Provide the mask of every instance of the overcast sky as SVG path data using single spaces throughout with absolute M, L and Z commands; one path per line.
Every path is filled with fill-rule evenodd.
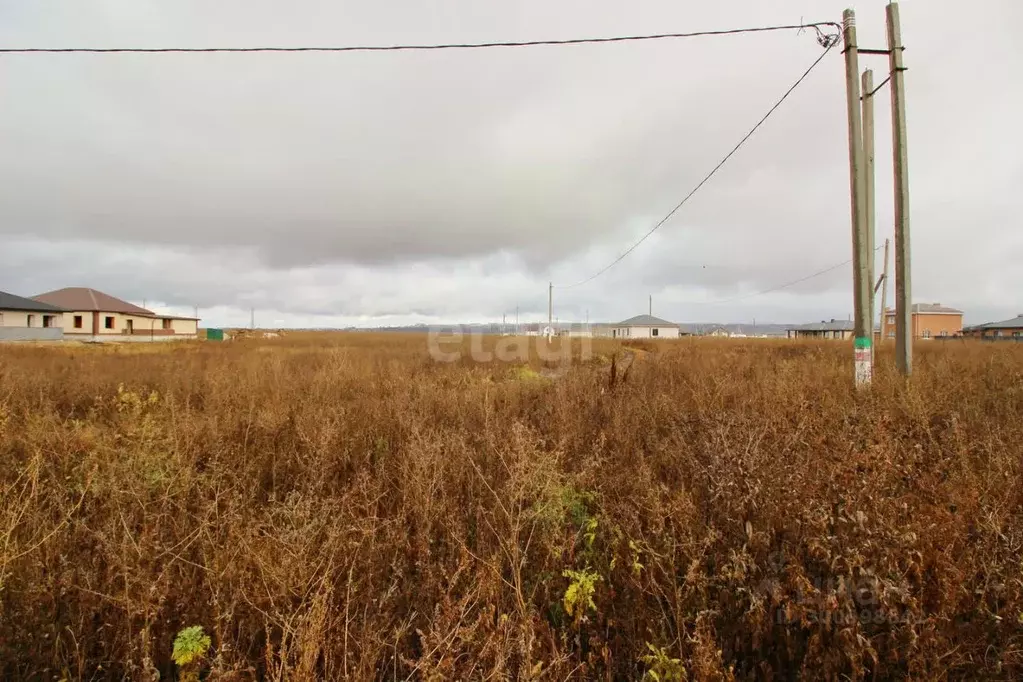
M 812 33 L 786 33 L 576 47 L 392 53 L 0 55 L 0 290 L 27 296 L 66 286 L 89 286 L 163 311 L 199 311 L 208 325 L 247 324 L 252 306 L 261 326 L 330 326 L 500 320 L 503 312 L 530 322 L 546 316 L 547 281 L 570 285 L 601 269 L 661 219 L 733 146 L 822 51 Z M 613 269 L 585 286 L 555 292 L 555 313 L 562 319 L 617 320 L 646 311 L 649 293 L 657 315 L 679 322 L 801 322 L 850 316 L 852 274 L 849 265 L 773 294 L 753 295 L 851 258 L 843 56 L 837 48 L 718 175 L 660 230 Z M 1023 139 L 1023 49 L 1014 31 L 1023 23 L 1023 2 L 987 0 L 979 12 L 951 0 L 904 0 L 902 10 L 906 54 L 915 300 L 960 307 L 970 323 L 1004 319 L 1023 311 Z M 714 29 L 840 19 L 848 0 L 741 0 L 713 3 L 516 0 L 499 4 L 465 0 L 329 2 L 93 0 L 0 0 L 0 44 L 9 47 L 293 46 L 541 39 Z M 887 90 L 877 100 L 877 244 L 892 232 L 890 115 Z M 884 0 L 861 0 L 856 5 L 861 46 L 884 48 Z M 885 57 L 863 57 L 882 81 L 888 69 Z

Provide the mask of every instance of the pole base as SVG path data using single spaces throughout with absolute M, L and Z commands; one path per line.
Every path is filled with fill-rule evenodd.
M 857 337 L 854 342 L 855 374 L 855 384 L 857 388 L 861 388 L 868 387 L 872 381 L 872 368 L 873 364 L 872 351 L 872 340 L 867 337 Z

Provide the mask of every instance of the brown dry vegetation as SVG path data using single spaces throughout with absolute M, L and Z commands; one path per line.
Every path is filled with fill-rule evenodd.
M 651 671 L 663 679 L 1007 679 L 1023 677 L 1023 478 L 1023 346 L 933 342 L 918 348 L 916 375 L 908 385 L 894 376 L 883 352 L 873 393 L 857 395 L 851 385 L 851 349 L 845 344 L 681 340 L 657 344 L 612 385 L 607 357 L 617 346 L 598 343 L 599 356 L 552 381 L 501 363 L 434 363 L 421 336 L 336 334 L 228 344 L 194 343 L 158 351 L 14 347 L 0 348 L 0 670 L 3 679 L 97 680 L 174 678 L 172 639 L 183 626 L 201 625 L 214 641 L 202 673 L 210 679 L 638 679 Z

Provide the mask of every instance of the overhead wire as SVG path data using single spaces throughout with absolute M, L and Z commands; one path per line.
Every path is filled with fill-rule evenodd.
M 793 30 L 815 29 L 819 42 L 832 39 L 822 29 L 826 28 L 841 30 L 841 25 L 835 22 L 814 22 L 795 25 L 781 25 L 715 30 L 580 38 L 462 43 L 320 46 L 191 47 L 117 47 L 107 48 L 85 47 L 28 47 L 22 48 L 0 47 L 0 54 L 63 53 L 82 53 L 101 54 L 124 53 L 262 53 L 333 52 L 365 52 L 420 51 L 563 46 L 723 36 Z
M 559 289 L 570 289 L 587 284 L 605 273 L 623 260 L 672 218 L 694 195 L 699 192 L 780 107 L 788 98 L 806 79 L 831 51 L 837 43 L 837 39 L 832 40 L 830 35 L 819 39 L 825 49 L 746 134 L 679 203 L 638 240 L 606 266 L 587 278 L 573 284 L 554 286 Z
M 676 214 L 738 151 L 805 80 L 822 61 L 838 42 L 839 35 L 825 32 L 824 28 L 842 31 L 841 23 L 826 21 L 820 22 L 701 31 L 582 38 L 464 43 L 323 46 L 185 47 L 161 47 L 157 48 L 127 47 L 100 48 L 90 47 L 30 47 L 22 48 L 0 47 L 0 54 L 64 54 L 71 53 L 104 54 L 136 53 L 147 54 L 172 53 L 299 53 L 425 51 L 558 46 L 616 43 L 723 36 L 781 31 L 813 29 L 824 51 L 739 142 L 673 209 L 642 237 L 608 265 L 590 277 L 575 284 L 556 287 L 562 289 L 573 288 L 592 281 L 619 263 Z M 765 291 L 725 301 L 741 300 L 789 287 L 843 266 L 852 261 L 846 261 L 808 276 Z
M 793 286 L 825 274 L 852 263 L 854 259 L 849 259 L 842 262 L 827 267 L 811 274 L 789 282 L 761 291 L 736 297 L 710 301 L 696 301 L 690 302 L 694 305 L 715 305 L 731 303 L 741 301 L 771 293 Z M 874 249 L 874 253 L 882 249 L 883 245 Z

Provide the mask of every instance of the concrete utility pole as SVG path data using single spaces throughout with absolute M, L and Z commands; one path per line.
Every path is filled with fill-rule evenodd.
M 250 313 L 250 329 L 254 330 L 255 326 L 255 316 L 254 318 L 255 313 L 254 308 L 251 308 Z
M 868 335 L 873 343 L 873 328 L 875 317 L 875 290 L 873 289 L 875 280 L 875 222 L 876 218 L 875 203 L 875 145 L 874 122 L 874 104 L 873 97 L 874 83 L 872 70 L 868 69 L 862 73 L 862 111 L 864 171 L 865 178 L 864 189 L 864 203 L 867 241 L 866 250 L 868 258 L 868 281 L 872 289 L 868 307 Z
M 516 306 L 515 319 L 515 335 L 519 335 L 520 331 L 519 322 L 519 306 Z
M 651 317 L 652 315 L 652 295 L 649 295 L 648 308 L 648 313 Z
M 899 7 L 896 2 L 891 2 L 886 8 L 891 90 L 894 180 L 895 257 L 896 362 L 899 370 L 906 377 L 912 374 L 911 265 L 909 204 L 908 161 L 905 104 L 903 48 Z
M 887 301 L 889 274 L 889 252 L 890 240 L 886 238 L 884 248 L 884 257 L 882 283 L 881 314 L 880 326 L 881 330 L 881 340 L 886 339 Z
M 552 340 L 553 332 L 553 309 L 552 304 L 553 290 L 553 286 L 552 282 L 549 282 L 549 288 L 548 333 L 548 341 Z
M 194 307 L 194 317 L 198 320 L 199 318 L 198 311 L 198 307 L 196 304 Z
M 855 14 L 854 10 L 848 9 L 843 12 L 843 30 L 845 53 L 850 175 L 851 220 L 853 253 L 854 293 L 855 382 L 857 387 L 867 387 L 871 381 L 871 369 L 872 341 L 866 327 L 869 317 L 869 299 L 871 286 L 868 267 L 865 210 L 863 136 L 860 103 L 858 53 Z

